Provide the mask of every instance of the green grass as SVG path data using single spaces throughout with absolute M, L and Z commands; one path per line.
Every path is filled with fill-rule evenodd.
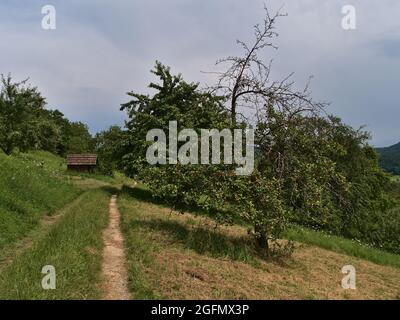
M 147 282 L 144 275 L 143 268 L 152 264 L 153 260 L 150 253 L 158 249 L 154 244 L 147 240 L 145 233 L 140 227 L 140 220 L 138 220 L 139 213 L 136 206 L 138 200 L 132 199 L 128 199 L 126 195 L 121 195 L 119 198 L 119 208 L 121 215 L 121 223 L 122 231 L 125 237 L 125 243 L 127 259 L 128 275 L 128 283 L 130 291 L 134 293 L 134 298 L 141 300 L 156 299 L 161 298 L 152 289 Z
M 120 186 L 123 182 L 130 183 L 126 178 L 118 174 L 114 177 L 108 177 L 97 174 L 83 174 L 66 171 L 65 159 L 49 153 L 40 152 L 19 153 L 8 156 L 0 154 L 0 278 L 0 299 L 96 299 L 101 297 L 100 279 L 103 243 L 102 234 L 108 222 L 108 207 L 111 194 L 119 191 L 112 186 Z M 42 277 L 46 276 L 40 272 L 45 265 L 52 265 L 56 268 L 57 290 L 44 290 L 41 286 Z M 51 219 L 45 216 L 56 216 Z
M 66 163 L 65 159 L 59 156 L 46 151 L 30 151 L 27 153 L 17 153 L 12 156 L 15 158 L 33 163 L 39 166 L 44 170 L 54 175 L 59 175 L 65 172 L 66 168 Z
M 144 188 L 130 188 L 125 186 L 122 190 L 118 201 L 122 219 L 122 228 L 125 238 L 125 244 L 127 252 L 129 281 L 130 290 L 134 293 L 135 299 L 157 299 L 162 298 L 152 290 L 146 279 L 144 269 L 153 265 L 152 253 L 161 251 L 164 244 L 152 239 L 153 234 L 162 234 L 168 237 L 168 241 L 185 250 L 191 250 L 202 255 L 236 261 L 241 261 L 256 267 L 260 266 L 250 237 L 230 237 L 209 226 L 205 227 L 190 217 L 185 222 L 168 219 L 168 209 L 160 205 L 156 205 L 156 216 L 148 216 L 149 212 L 153 210 L 155 205 L 145 200 L 147 194 Z
M 215 257 L 219 257 L 251 263 L 255 263 L 253 258 L 254 254 L 253 244 L 250 237 L 229 237 L 222 234 L 212 226 L 205 226 L 198 222 L 192 219 L 187 219 L 185 223 L 177 221 L 171 220 L 161 214 L 159 218 L 155 218 L 151 220 L 145 219 L 143 215 L 139 213 L 136 205 L 141 201 L 146 202 L 146 189 L 139 187 L 131 188 L 124 185 L 121 195 L 121 200 L 123 204 L 123 212 L 128 205 L 135 214 L 130 216 L 137 220 L 132 220 L 132 226 L 151 231 L 163 232 L 168 234 L 170 238 L 188 248 L 195 251 L 200 254 L 206 254 Z M 157 204 L 160 209 L 164 207 Z
M 367 260 L 378 264 L 400 268 L 400 255 L 394 254 L 365 245 L 346 238 L 330 235 L 323 232 L 313 230 L 302 227 L 294 226 L 286 232 L 285 238 L 306 244 L 314 245 L 326 249 Z M 185 242 L 188 247 L 193 248 L 199 253 L 207 251 L 216 256 L 225 252 L 227 256 L 236 260 L 240 260 L 251 263 L 251 256 L 250 251 L 246 245 L 239 249 L 230 245 L 225 245 L 227 242 L 217 236 L 212 237 L 212 231 L 202 230 L 198 230 L 194 233 L 188 233 L 185 229 L 180 226 L 172 225 L 172 222 L 163 222 L 165 223 L 152 225 L 155 228 L 159 228 L 169 229 L 176 239 Z M 144 186 L 140 185 L 129 192 L 131 197 L 140 201 L 163 205 L 151 198 L 151 192 Z M 193 211 L 194 214 L 203 215 L 201 211 Z M 234 223 L 245 227 L 246 226 L 243 222 L 239 223 Z M 204 239 L 214 239 L 217 241 L 204 241 Z M 203 241 L 194 241 L 197 239 Z
M 311 273 L 320 268 L 329 275 L 323 282 L 331 288 L 336 282 L 331 283 L 329 279 L 336 279 L 341 266 L 358 262 L 357 258 L 373 262 L 377 265 L 369 265 L 378 274 L 382 270 L 382 279 L 388 276 L 387 287 L 396 287 L 396 280 L 392 280 L 396 270 L 386 269 L 378 265 L 390 266 L 400 269 L 400 256 L 362 245 L 353 241 L 294 226 L 287 232 L 286 237 L 295 241 L 343 254 L 342 256 L 333 254 L 321 249 L 313 248 L 310 252 L 305 245 L 298 248 L 298 252 L 304 254 L 287 260 L 281 259 L 264 261 L 252 246 L 251 237 L 245 235 L 243 226 L 213 230 L 213 221 L 205 217 L 195 217 L 189 214 L 182 216 L 153 201 L 144 187 L 130 188 L 124 187 L 119 197 L 119 206 L 122 217 L 122 225 L 125 241 L 129 281 L 129 288 L 133 294 L 133 299 L 161 299 L 197 297 L 197 293 L 193 292 L 200 284 L 183 276 L 183 273 L 195 277 L 199 275 L 202 282 L 209 281 L 214 291 L 209 293 L 211 299 L 218 297 L 216 291 L 221 290 L 221 298 L 232 297 L 226 290 L 230 288 L 236 292 L 233 296 L 237 297 L 242 289 L 240 282 L 247 284 L 253 280 L 253 275 L 265 272 L 266 279 L 269 273 L 283 275 L 278 285 L 286 289 L 276 292 L 273 296 L 278 299 L 285 295 L 285 290 L 297 298 L 326 298 L 329 292 L 319 288 L 320 284 L 318 279 L 310 279 Z M 362 284 L 377 296 L 381 294 L 374 284 L 374 280 L 363 280 Z M 224 270 L 218 270 L 227 262 L 238 267 L 224 274 Z M 245 263 L 249 272 L 247 277 L 239 274 L 243 264 L 238 263 Z M 266 290 L 263 286 L 257 295 L 261 300 L 266 296 Z M 224 276 L 219 281 L 214 282 L 220 271 Z M 271 282 L 264 279 L 270 293 Z M 167 281 L 160 280 L 166 276 L 174 279 Z M 321 255 L 316 260 L 313 252 Z M 382 290 L 382 298 L 387 293 Z
M 102 236 L 102 231 L 106 227 L 108 219 L 108 206 L 110 195 L 114 190 L 104 188 L 86 192 L 67 208 L 59 222 L 28 250 L 16 258 L 11 265 L 0 274 L 0 299 L 93 299 L 100 298 L 101 292 L 99 285 L 101 268 Z M 44 276 L 41 271 L 44 265 L 53 265 L 56 270 L 57 290 L 44 290 L 41 286 L 41 281 Z
M 71 180 L 77 179 L 90 180 L 96 180 L 100 182 L 102 182 L 106 184 L 119 185 L 120 187 L 124 184 L 133 184 L 133 180 L 132 180 L 127 177 L 122 173 L 118 171 L 114 172 L 113 176 L 103 175 L 97 172 L 91 173 L 78 172 L 70 170 L 66 170 L 64 173 L 66 179 Z
M 351 240 L 317 231 L 295 226 L 290 229 L 286 232 L 286 238 L 303 243 L 313 245 L 326 249 L 351 256 L 364 259 L 380 265 L 392 266 L 393 267 L 400 268 L 400 255 L 395 254 L 383 251 Z
M 19 239 L 36 226 L 40 220 L 44 215 L 52 213 L 77 197 L 80 192 L 78 188 L 69 183 L 60 179 L 60 175 L 63 169 L 60 165 L 63 160 L 59 157 L 43 152 L 38 153 L 23 154 L 8 156 L 0 153 L 0 248 Z
M 200 254 L 204 254 L 213 257 L 245 262 L 255 266 L 257 264 L 254 259 L 255 251 L 250 237 L 237 237 L 239 238 L 230 237 L 209 226 L 205 227 L 196 222 L 191 222 L 190 218 L 186 223 L 159 218 L 151 221 L 143 221 L 139 224 L 141 228 L 151 231 L 158 231 L 163 233 L 167 233 L 169 237 L 177 243 Z
M 400 184 L 400 176 L 398 175 L 393 175 L 390 177 L 391 181 L 395 182 L 399 182 Z

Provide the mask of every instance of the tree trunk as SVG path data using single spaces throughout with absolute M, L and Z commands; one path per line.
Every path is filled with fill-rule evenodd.
M 262 251 L 263 252 L 269 257 L 270 253 L 269 250 L 268 235 L 267 237 L 266 227 L 262 225 L 256 223 L 254 228 L 255 230 L 257 244 Z

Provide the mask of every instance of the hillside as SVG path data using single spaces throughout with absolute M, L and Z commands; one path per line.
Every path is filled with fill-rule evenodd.
M 380 155 L 380 159 L 379 161 L 380 165 L 385 171 L 398 175 L 400 175 L 400 143 L 399 143 L 392 146 L 383 148 L 378 148 L 376 149 L 379 155 Z
M 245 227 L 236 225 L 222 227 L 215 229 L 215 222 L 208 217 L 189 213 L 181 214 L 154 202 L 148 192 L 139 186 L 135 188 L 123 188 L 120 197 L 120 208 L 123 222 L 122 227 L 126 240 L 129 280 L 129 286 L 135 299 L 400 299 L 400 256 L 367 247 L 339 237 L 326 236 L 319 232 L 293 230 L 289 237 L 297 241 L 295 253 L 291 259 L 279 259 L 265 260 L 254 251 Z M 342 267 L 351 264 L 357 269 L 357 290 L 345 290 L 341 289 Z M 371 259 L 380 264 L 372 263 Z
M 131 181 L 119 175 L 114 178 L 94 175 L 66 173 L 62 159 L 47 153 L 33 153 L 16 157 L 0 155 L 3 174 L 0 179 L 2 187 L 0 213 L 1 243 L 0 258 L 0 299 L 98 299 L 104 297 L 105 288 L 102 267 L 104 244 L 103 233 L 107 226 L 109 217 L 108 206 L 112 194 L 118 194 L 118 205 L 121 212 L 121 227 L 125 245 L 127 275 L 126 284 L 133 299 L 159 298 L 174 299 L 354 299 L 398 299 L 400 295 L 400 256 L 365 246 L 343 238 L 330 236 L 306 229 L 292 230 L 287 236 L 298 244 L 293 258 L 284 260 L 265 260 L 255 252 L 245 227 L 239 225 L 215 227 L 215 221 L 206 216 L 189 213 L 179 214 L 160 204 L 154 203 L 150 193 L 143 186 L 129 187 Z M 57 290 L 43 290 L 38 280 L 44 276 L 39 271 L 46 264 L 52 264 L 57 270 Z M 357 290 L 343 290 L 340 285 L 342 277 L 341 268 L 348 264 L 355 266 L 357 273 Z
M 5 245 L 20 238 L 36 226 L 41 218 L 46 215 L 50 215 L 69 202 L 78 195 L 79 189 L 67 182 L 60 179 L 60 173 L 64 170 L 63 163 L 63 159 L 46 152 L 35 152 L 37 153 L 23 154 L 16 156 L 10 156 L 0 153 L 0 166 L 1 170 L 0 179 L 0 249 Z

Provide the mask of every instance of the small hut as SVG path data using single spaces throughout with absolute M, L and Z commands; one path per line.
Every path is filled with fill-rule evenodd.
M 98 163 L 98 156 L 95 154 L 69 154 L 71 155 L 67 155 L 67 166 L 68 170 L 72 170 L 82 172 L 93 172 Z

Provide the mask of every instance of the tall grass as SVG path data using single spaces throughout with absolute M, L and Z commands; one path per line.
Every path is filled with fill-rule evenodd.
M 64 211 L 62 220 L 36 242 L 33 247 L 16 257 L 12 264 L 0 274 L 0 299 L 96 299 L 101 297 L 100 279 L 101 269 L 101 256 L 103 244 L 102 233 L 108 222 L 108 205 L 111 191 L 104 188 L 86 192 Z M 44 290 L 40 284 L 44 276 L 41 272 L 42 268 L 47 265 L 55 266 L 56 276 L 56 290 Z
M 79 189 L 59 178 L 63 169 L 62 164 L 62 159 L 53 155 L 42 152 L 36 154 L 32 154 L 8 156 L 0 153 L 0 248 L 20 238 L 30 230 L 35 227 L 42 216 L 51 214 L 75 198 L 80 193 Z
M 250 247 L 243 241 L 236 245 L 231 241 L 227 241 L 211 230 L 203 228 L 192 229 L 190 232 L 179 224 L 174 223 L 170 221 L 139 221 L 137 225 L 133 223 L 129 226 L 137 232 L 137 229 L 143 229 L 146 227 L 150 230 L 159 229 L 166 231 L 187 247 L 193 249 L 199 253 L 207 252 L 213 256 L 222 256 L 225 254 L 228 258 L 252 263 Z M 384 251 L 352 240 L 337 236 L 330 235 L 321 231 L 316 231 L 303 227 L 294 225 L 285 232 L 284 238 L 306 244 L 314 245 L 325 249 L 367 260 L 378 264 L 400 268 L 400 255 Z M 121 198 L 123 202 L 122 213 L 129 207 L 133 220 L 136 212 L 136 218 L 141 215 L 135 211 L 138 210 L 132 205 L 128 206 L 129 201 L 133 204 L 135 203 L 146 202 L 162 205 L 151 197 L 151 193 L 144 186 L 140 185 L 132 189 L 124 187 Z M 202 215 L 202 211 L 196 211 L 192 213 Z M 242 221 L 239 225 L 246 226 Z
M 318 231 L 311 230 L 303 227 L 294 226 L 286 231 L 286 238 L 303 243 L 317 246 L 326 249 L 351 256 L 352 256 L 370 261 L 380 265 L 392 266 L 393 267 L 400 268 L 400 255 L 380 250 L 352 240 L 328 234 Z

